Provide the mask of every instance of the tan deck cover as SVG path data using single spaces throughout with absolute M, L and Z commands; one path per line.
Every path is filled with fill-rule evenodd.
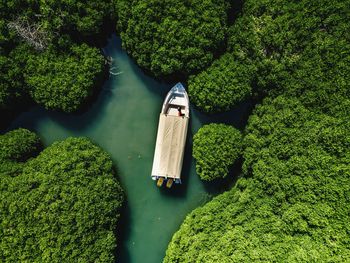
M 168 115 L 160 114 L 160 118 L 159 122 L 157 138 L 152 171 L 152 176 L 159 176 L 178 179 L 180 178 L 184 153 L 186 138 L 188 122 L 188 118 Z

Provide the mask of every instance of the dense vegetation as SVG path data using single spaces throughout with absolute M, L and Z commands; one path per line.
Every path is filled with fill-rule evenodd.
M 71 46 L 69 55 L 62 55 L 49 51 L 30 56 L 27 63 L 25 77 L 26 82 L 29 87 L 30 93 L 34 100 L 39 103 L 50 109 L 60 109 L 66 112 L 71 112 L 77 110 L 88 96 L 92 93 L 91 87 L 95 87 L 104 69 L 104 59 L 96 48 L 89 47 L 85 44 L 77 46 Z
M 40 140 L 36 134 L 29 131 L 25 129 L 17 129 L 0 136 L 0 160 L 5 161 L 11 161 L 16 162 L 25 161 L 29 158 L 37 154 L 40 149 L 41 144 Z
M 150 71 L 157 76 L 180 75 L 186 75 L 204 68 L 210 64 L 216 55 L 222 48 L 225 40 L 227 25 L 227 16 L 226 12 L 229 6 L 224 0 L 215 1 L 211 0 L 181 0 L 177 1 L 149 0 L 138 0 L 128 1 L 122 0 L 117 2 L 117 7 L 119 22 L 119 28 L 123 41 L 123 45 L 140 66 Z
M 165 262 L 276 262 L 344 262 L 350 260 L 349 233 L 350 207 L 349 203 L 350 189 L 350 157 L 348 149 L 350 148 L 350 134 L 347 121 L 322 114 L 318 114 L 308 110 L 296 99 L 289 99 L 279 97 L 273 100 L 268 99 L 258 108 L 250 119 L 244 143 L 245 147 L 243 171 L 244 175 L 232 190 L 216 198 L 203 207 L 197 209 L 188 216 L 178 232 L 174 236 L 168 248 Z
M 73 38 L 77 34 L 78 36 L 87 37 L 95 36 L 101 33 L 107 23 L 114 19 L 115 16 L 114 1 L 109 0 L 95 1 L 87 1 L 79 0 L 75 1 L 59 0 L 50 0 L 40 2 L 40 11 L 43 17 L 44 22 L 48 29 L 53 32 L 58 31 L 64 32 L 70 34 Z
M 196 160 L 196 171 L 202 180 L 209 181 L 219 178 L 223 178 L 227 176 L 230 169 L 241 153 L 241 141 L 242 137 L 240 131 L 230 126 L 223 124 L 219 124 L 211 123 L 213 124 L 206 125 L 200 128 L 193 138 L 193 156 Z
M 235 105 L 251 95 L 252 95 L 252 75 L 255 71 L 255 67 L 250 65 L 242 67 L 240 62 L 234 59 L 231 54 L 225 54 L 218 60 L 214 61 L 210 68 L 202 72 L 195 76 L 191 76 L 189 80 L 189 94 L 191 102 L 193 103 L 204 112 L 214 112 L 227 111 Z
M 59 40 L 65 33 L 74 38 L 85 37 L 92 37 L 100 34 L 103 29 L 103 25 L 115 19 L 115 2 L 110 0 L 96 1 L 84 1 L 80 0 L 74 1 L 60 0 L 56 1 L 52 0 L 36 2 L 35 1 L 13 0 L 5 1 L 0 4 L 0 9 L 2 21 L 1 26 L 3 34 L 6 30 L 6 22 L 11 21 L 19 17 L 27 19 L 31 22 L 39 22 L 45 31 L 53 38 L 57 37 Z
M 40 148 L 39 139 L 35 134 L 23 129 L 19 129 L 0 136 L 1 159 L 0 164 L 0 209 L 1 213 L 0 250 L 0 262 L 50 262 L 74 261 L 93 262 L 114 262 L 114 253 L 116 246 L 116 239 L 115 230 L 123 197 L 122 190 L 116 179 L 110 158 L 106 153 L 85 138 L 69 138 L 64 141 L 55 143 L 44 150 L 35 158 Z
M 100 34 L 105 22 L 114 18 L 115 6 L 124 47 L 136 59 L 137 63 L 157 76 L 189 76 L 190 100 L 204 112 L 226 111 L 249 96 L 266 97 L 250 117 L 243 142 L 243 173 L 233 188 L 190 214 L 172 240 L 166 253 L 165 262 L 321 262 L 350 262 L 350 176 L 350 134 L 349 129 L 350 117 L 350 26 L 347 0 L 334 1 L 324 0 L 318 1 L 246 0 L 238 19 L 233 19 L 231 11 L 234 1 L 168 1 L 153 0 L 111 1 L 11 1 L 0 2 L 0 109 L 16 108 L 18 100 L 29 95 L 37 102 L 48 108 L 70 112 L 78 109 L 90 94 L 103 73 L 104 61 L 97 49 L 83 43 Z M 0 136 L 0 262 L 27 261 L 113 261 L 116 242 L 115 227 L 122 198 L 121 189 L 116 180 L 109 157 L 86 139 L 70 139 L 54 144 L 40 153 L 41 147 L 38 137 L 27 130 L 21 129 Z M 195 136 L 194 149 L 199 175 L 206 180 L 226 176 L 238 153 L 240 136 L 210 124 Z M 25 30 L 37 30 L 36 38 L 27 40 L 15 29 L 16 25 Z
M 1 108 L 6 108 L 10 107 L 12 102 L 16 101 L 21 95 L 23 92 L 22 83 L 21 79 L 18 79 L 18 74 L 22 75 L 21 69 L 15 64 L 13 62 L 9 57 L 0 55 L 0 102 Z
M 17 109 L 20 99 L 27 98 L 29 94 L 34 101 L 50 109 L 56 109 L 69 112 L 78 109 L 92 92 L 93 88 L 98 84 L 97 80 L 102 78 L 105 67 L 105 61 L 97 48 L 81 43 L 85 40 L 91 42 L 94 36 L 100 35 L 103 29 L 103 25 L 114 18 L 114 2 L 107 1 L 43 1 L 39 3 L 24 1 L 4 1 L 0 5 L 0 109 Z
M 242 68 L 253 68 L 251 77 L 253 92 L 267 96 L 250 117 L 243 142 L 243 173 L 233 188 L 187 216 L 179 231 L 175 234 L 168 248 L 164 262 L 346 262 L 350 260 L 350 229 L 348 223 L 350 219 L 350 154 L 350 132 L 348 128 L 350 121 L 350 97 L 349 90 L 350 54 L 348 14 L 346 10 L 347 1 L 300 1 L 296 2 L 276 1 L 246 1 L 241 15 L 230 29 L 230 36 L 228 56 L 236 61 L 240 58 Z M 212 96 L 210 87 L 217 85 L 229 86 L 230 78 L 223 82 L 221 77 L 215 84 L 209 82 L 207 88 L 200 87 L 202 97 Z M 211 73 L 220 74 L 210 68 L 193 79 L 199 83 L 202 76 L 208 77 Z M 223 101 L 213 101 L 212 108 L 221 107 Z M 211 66 L 216 67 L 227 58 L 221 58 Z M 231 100 L 228 93 L 226 104 Z M 212 81 L 218 80 L 212 75 Z
M 347 11 L 348 1 L 308 1 L 288 2 L 280 0 L 275 0 L 268 4 L 264 1 L 245 1 L 242 12 L 228 31 L 228 49 L 227 53 L 198 75 L 191 76 L 189 82 L 189 93 L 191 100 L 201 109 L 208 112 L 227 110 L 246 97 L 249 93 L 250 86 L 254 93 L 262 97 L 270 92 L 292 92 L 285 85 L 295 85 L 293 92 L 303 94 L 307 85 L 309 91 L 303 95 L 308 98 L 310 93 L 324 93 L 320 99 L 332 91 L 324 88 L 324 81 L 331 82 L 331 74 L 326 74 L 326 79 L 317 77 L 325 70 L 331 71 L 338 77 L 342 76 L 338 72 L 344 70 L 349 63 L 349 35 L 350 25 L 346 22 L 350 17 Z M 347 94 L 349 74 L 345 73 L 342 80 L 332 86 L 340 92 L 336 94 Z M 317 66 L 318 70 L 309 75 L 310 79 L 306 78 L 304 68 L 310 67 L 310 63 Z M 295 77 L 300 77 L 300 74 L 304 74 L 303 79 L 308 83 L 294 82 Z

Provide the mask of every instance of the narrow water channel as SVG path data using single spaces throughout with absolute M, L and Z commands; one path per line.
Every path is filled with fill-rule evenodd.
M 174 189 L 158 189 L 150 177 L 159 115 L 163 99 L 172 85 L 160 83 L 145 75 L 135 64 L 121 48 L 121 42 L 119 38 L 112 36 L 103 51 L 114 60 L 113 71 L 120 73 L 110 77 L 103 87 L 96 100 L 85 113 L 70 115 L 48 111 L 38 106 L 20 115 L 14 120 L 9 129 L 23 127 L 37 132 L 46 146 L 71 136 L 87 136 L 110 154 L 117 168 L 119 179 L 126 193 L 127 201 L 120 224 L 121 231 L 118 242 L 119 246 L 117 254 L 118 262 L 149 263 L 161 262 L 164 256 L 167 245 L 173 234 L 179 227 L 184 218 L 190 211 L 206 202 L 213 196 L 223 191 L 229 186 L 221 184 L 206 185 L 201 182 L 195 172 L 195 163 L 191 156 L 192 136 L 203 124 L 211 122 L 222 122 L 229 123 L 240 129 L 245 123 L 251 107 L 249 103 L 243 104 L 235 110 L 221 115 L 207 116 L 191 109 L 191 117 L 183 170 L 183 185 L 179 186 L 175 185 Z M 230 177 L 227 182 L 234 181 Z

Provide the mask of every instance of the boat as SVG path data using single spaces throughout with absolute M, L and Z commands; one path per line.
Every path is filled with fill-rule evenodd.
M 184 87 L 181 83 L 177 83 L 168 93 L 165 98 L 160 114 L 154 156 L 151 176 L 153 180 L 157 181 L 157 186 L 162 187 L 164 180 L 166 183 L 166 187 L 171 188 L 173 184 L 181 184 L 181 173 L 184 155 L 189 118 L 189 99 L 186 91 Z

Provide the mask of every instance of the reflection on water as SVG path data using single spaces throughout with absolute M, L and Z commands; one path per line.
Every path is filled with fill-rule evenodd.
M 232 124 L 238 128 L 243 128 L 251 107 L 249 103 L 242 104 L 237 109 L 224 114 L 208 116 L 200 113 L 192 108 L 183 169 L 182 174 L 183 182 L 181 186 L 177 185 L 172 189 L 158 189 L 150 176 L 157 130 L 158 120 L 163 98 L 172 85 L 160 83 L 147 76 L 138 68 L 121 48 L 121 40 L 113 35 L 103 51 L 109 56 L 113 58 L 113 72 L 118 74 L 111 75 L 104 85 L 94 103 L 83 113 L 69 115 L 61 113 L 47 111 L 37 106 L 28 111 L 21 114 L 15 119 L 10 128 L 23 127 L 36 131 L 41 137 L 45 145 L 49 145 L 55 141 L 64 139 L 70 136 L 87 136 L 109 153 L 117 167 L 119 179 L 125 190 L 127 198 L 119 228 L 119 236 L 117 256 L 119 262 L 135 262 L 152 263 L 159 262 L 163 259 L 168 242 L 187 214 L 196 207 L 205 203 L 213 196 L 225 190 L 233 182 L 238 170 L 224 182 L 208 185 L 201 182 L 195 172 L 195 165 L 191 156 L 192 136 L 203 124 L 211 122 L 223 122 Z

